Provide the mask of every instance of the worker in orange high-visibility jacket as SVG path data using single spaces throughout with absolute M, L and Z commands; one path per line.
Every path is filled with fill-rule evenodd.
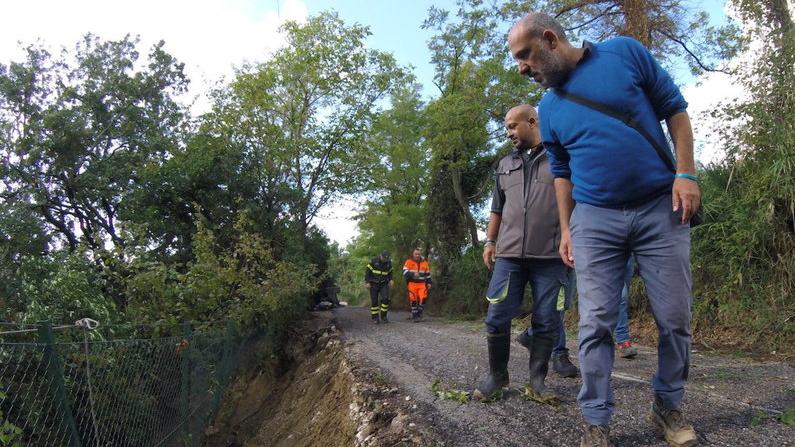
M 425 302 L 432 284 L 430 268 L 428 261 L 422 255 L 422 250 L 416 247 L 413 251 L 412 257 L 406 260 L 403 267 L 403 275 L 406 280 L 408 289 L 408 297 L 411 307 L 412 319 L 415 323 L 421 320 Z

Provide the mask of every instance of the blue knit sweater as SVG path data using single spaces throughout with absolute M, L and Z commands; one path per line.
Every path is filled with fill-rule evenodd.
M 597 206 L 616 207 L 638 205 L 671 190 L 673 176 L 652 146 L 635 130 L 616 119 L 558 96 L 553 90 L 549 90 L 539 104 L 540 126 L 543 143 L 547 149 L 552 173 L 555 177 L 570 178 L 573 184 L 573 197 L 575 201 Z M 585 42 L 586 54 L 561 88 L 571 93 L 591 99 L 632 114 L 664 147 L 668 147 L 660 122 L 686 109 L 687 103 L 669 75 L 658 63 L 644 46 L 631 38 L 619 37 L 595 45 Z

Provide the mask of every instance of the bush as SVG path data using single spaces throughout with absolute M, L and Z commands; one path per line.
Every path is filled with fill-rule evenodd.
M 119 315 L 117 307 L 111 298 L 105 295 L 103 288 L 105 281 L 101 268 L 94 264 L 81 252 L 68 253 L 65 249 L 44 256 L 26 257 L 22 259 L 19 271 L 20 288 L 18 294 L 8 301 L 16 301 L 17 315 L 11 315 L 9 319 L 13 321 L 21 321 L 31 323 L 44 320 L 50 320 L 56 322 L 72 322 L 85 317 L 106 323 L 110 323 L 117 320 Z
M 459 260 L 450 265 L 448 288 L 442 292 L 442 310 L 446 315 L 457 318 L 474 318 L 484 315 L 489 303 L 485 298 L 490 278 L 490 272 L 485 268 L 482 258 L 482 249 L 478 248 L 474 249 L 470 248 Z
M 270 330 L 278 332 L 295 320 L 305 308 L 306 298 L 316 286 L 315 267 L 308 263 L 289 262 L 275 259 L 269 243 L 262 235 L 246 230 L 247 219 L 243 216 L 235 225 L 237 237 L 230 248 L 218 247 L 212 232 L 199 222 L 193 242 L 194 261 L 187 265 L 184 274 L 162 263 L 142 265 L 138 273 L 131 277 L 128 283 L 130 302 L 128 314 L 133 319 L 145 318 L 156 321 L 211 321 L 231 319 L 238 321 L 246 328 L 252 329 L 265 326 Z

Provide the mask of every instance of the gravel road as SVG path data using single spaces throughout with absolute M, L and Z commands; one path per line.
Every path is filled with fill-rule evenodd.
M 390 324 L 373 325 L 365 308 L 346 307 L 334 310 L 335 320 L 355 361 L 381 370 L 391 386 L 397 387 L 403 399 L 414 402 L 412 420 L 432 430 L 450 446 L 578 446 L 582 423 L 576 401 L 580 379 L 563 379 L 551 373 L 547 381 L 548 387 L 562 398 L 562 405 L 554 406 L 524 400 L 518 391 L 526 379 L 528 352 L 513 342 L 510 363 L 511 389 L 506 398 L 495 403 L 459 402 L 437 398 L 430 387 L 437 380 L 444 388 L 471 391 L 487 370 L 487 351 L 482 325 L 430 318 L 420 323 L 408 322 L 408 313 L 390 312 Z M 795 428 L 778 421 L 775 416 L 785 409 L 795 408 L 795 369 L 790 365 L 779 363 L 761 363 L 742 358 L 694 352 L 692 357 L 691 376 L 684 403 L 685 413 L 700 435 L 701 445 L 752 446 L 795 446 Z M 616 410 L 611 429 L 611 437 L 618 446 L 666 446 L 648 421 L 651 397 L 649 380 L 656 366 L 655 349 L 638 345 L 641 354 L 634 360 L 617 358 L 613 378 L 616 400 Z M 569 348 L 576 353 L 576 338 L 570 337 Z

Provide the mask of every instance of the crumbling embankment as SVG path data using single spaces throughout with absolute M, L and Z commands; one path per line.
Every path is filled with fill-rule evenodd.
M 352 364 L 329 311 L 314 314 L 292 334 L 281 358 L 274 357 L 265 343 L 257 346 L 248 354 L 234 383 L 230 386 L 216 418 L 206 432 L 203 445 L 210 447 L 255 446 L 349 446 L 433 445 L 438 443 L 432 433 L 409 421 L 407 403 L 399 398 L 396 388 L 390 387 L 387 379 L 380 371 Z

